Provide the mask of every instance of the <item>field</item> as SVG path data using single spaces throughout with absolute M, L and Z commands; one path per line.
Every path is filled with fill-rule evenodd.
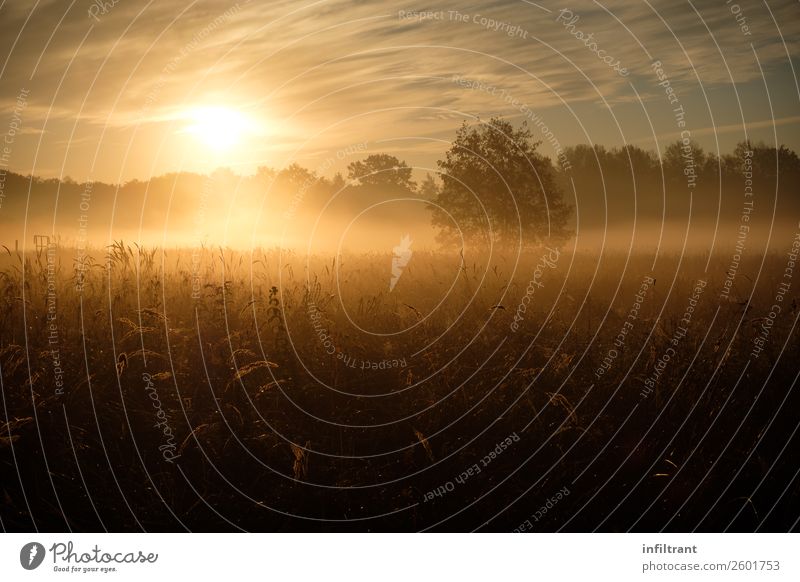
M 4 254 L 0 262 L 0 328 L 2 528 L 6 530 L 214 531 L 219 530 L 294 531 L 470 530 L 509 531 L 784 531 L 797 527 L 800 504 L 796 466 L 799 340 L 795 290 L 786 276 L 786 253 L 744 258 L 731 279 L 730 255 L 596 255 L 538 248 L 520 256 L 416 252 L 390 293 L 391 254 L 308 256 L 277 250 L 239 252 L 227 249 L 162 250 L 117 243 L 85 256 L 70 248 Z

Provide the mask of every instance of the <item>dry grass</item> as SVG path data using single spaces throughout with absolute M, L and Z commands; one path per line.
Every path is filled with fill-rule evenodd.
M 790 467 L 779 468 L 780 452 L 794 422 L 786 411 L 799 400 L 791 390 L 799 349 L 794 310 L 780 317 L 761 358 L 747 363 L 759 319 L 766 314 L 785 259 L 771 255 L 751 302 L 719 301 L 726 257 L 710 264 L 708 287 L 689 329 L 651 399 L 639 397 L 642 382 L 668 344 L 695 280 L 703 275 L 705 257 L 659 258 L 655 286 L 612 369 L 598 381 L 594 373 L 618 332 L 652 257 L 607 257 L 598 265 L 592 256 L 562 257 L 557 268 L 547 273 L 516 334 L 509 328 L 538 256 L 523 257 L 514 273 L 515 258 L 416 253 L 394 291 L 389 293 L 391 255 L 302 256 L 269 250 L 250 253 L 205 249 L 199 258 L 201 298 L 192 300 L 193 267 L 190 251 L 147 250 L 116 243 L 104 255 L 89 255 L 83 295 L 74 290 L 78 278 L 73 249 L 60 249 L 51 283 L 57 299 L 56 320 L 47 319 L 47 256 L 6 254 L 0 265 L 0 360 L 3 399 L 0 426 L 2 522 L 6 529 L 110 529 L 421 529 L 469 506 L 441 527 L 470 529 L 501 513 L 486 527 L 510 529 L 526 519 L 548 493 L 568 485 L 573 494 L 540 524 L 544 529 L 596 527 L 619 502 L 623 503 L 603 528 L 720 528 L 732 520 L 741 530 L 754 527 L 750 512 L 737 513 L 745 499 L 762 514 L 789 484 Z M 449 498 L 420 505 L 427 489 L 455 477 L 515 430 L 523 439 Z M 179 460 L 165 463 L 158 448 L 164 440 L 142 378 L 148 373 L 177 440 Z M 798 503 L 796 484 L 766 527 L 781 530 Z M 336 352 L 331 354 L 308 316 L 313 303 Z M 407 365 L 373 370 L 347 364 L 402 359 Z M 52 351 L 55 347 L 64 376 L 63 395 L 56 391 Z M 749 296 L 752 282 L 740 276 L 735 291 L 737 299 Z M 373 516 L 386 517 L 354 522 L 325 522 Z M 52 323 L 58 327 L 56 344 L 48 341 Z M 755 260 L 742 271 L 755 275 Z M 746 363 L 747 380 L 737 381 Z

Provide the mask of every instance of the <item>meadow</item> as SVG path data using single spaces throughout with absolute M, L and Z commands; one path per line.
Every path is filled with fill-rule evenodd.
M 788 262 L 783 252 L 743 258 L 726 295 L 730 256 L 531 251 L 520 254 L 416 252 L 390 293 L 391 254 L 306 255 L 284 250 L 147 249 L 121 242 L 84 255 L 71 248 L 4 253 L 0 261 L 0 373 L 3 409 L 0 418 L 1 525 L 4 530 L 81 531 L 367 531 L 514 531 L 785 531 L 795 527 L 800 508 L 796 469 L 799 341 L 795 290 L 788 289 L 777 317 L 769 317 Z M 757 356 L 752 351 L 768 327 Z

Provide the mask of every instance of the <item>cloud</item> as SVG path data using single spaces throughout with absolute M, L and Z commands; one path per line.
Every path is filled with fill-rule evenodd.
M 515 116 L 514 108 L 498 96 L 453 85 L 453 74 L 495 85 L 536 111 L 552 109 L 550 118 L 572 124 L 570 109 L 584 103 L 608 116 L 604 100 L 613 107 L 637 101 L 632 84 L 647 102 L 660 106 L 665 101 L 649 64 L 660 59 L 678 95 L 696 97 L 717 87 L 751 87 L 761 76 L 755 54 L 769 81 L 776 75 L 786 76 L 787 51 L 776 27 L 777 22 L 791 54 L 796 54 L 800 28 L 795 1 L 770 2 L 768 8 L 742 3 L 739 16 L 724 1 L 632 1 L 572 2 L 571 11 L 578 19 L 570 29 L 556 19 L 563 6 L 551 2 L 465 1 L 447 0 L 429 9 L 441 15 L 436 18 L 402 18 L 398 12 L 418 9 L 415 3 L 335 0 L 298 3 L 288 0 L 265 3 L 210 0 L 193 3 L 162 1 L 151 3 L 123 0 L 96 21 L 88 16 L 89 2 L 76 2 L 71 9 L 56 1 L 40 2 L 32 13 L 27 5 L 6 3 L 0 9 L 0 54 L 6 57 L 0 80 L 0 111 L 5 115 L 21 85 L 31 88 L 26 122 L 39 130 L 76 121 L 92 128 L 98 139 L 104 127 L 167 126 L 181 108 L 215 100 L 258 111 L 275 120 L 292 120 L 293 128 L 283 127 L 285 141 L 299 144 L 317 133 L 322 141 L 309 146 L 318 150 L 344 143 L 396 135 L 444 135 L 467 114 Z M 592 34 L 595 45 L 631 71 L 627 78 L 616 73 L 573 33 Z M 669 116 L 657 129 L 658 134 L 672 133 Z M 279 151 L 279 144 L 271 143 L 264 148 Z M 733 112 L 723 125 L 736 120 Z

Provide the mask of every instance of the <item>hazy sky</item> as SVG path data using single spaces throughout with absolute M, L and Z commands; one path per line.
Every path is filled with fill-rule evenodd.
M 389 151 L 420 168 L 433 168 L 462 121 L 499 115 L 515 119 L 534 118 L 553 132 L 541 150 L 552 157 L 554 143 L 636 144 L 649 149 L 663 148 L 686 130 L 707 149 L 728 151 L 746 136 L 800 150 L 800 94 L 796 78 L 800 17 L 797 0 L 764 2 L 682 1 L 529 2 L 522 0 L 415 3 L 379 1 L 357 3 L 343 0 L 246 2 L 215 1 L 187 2 L 120 0 L 116 2 L 0 0 L 0 134 L 5 134 L 7 167 L 23 173 L 120 182 L 178 170 L 204 171 L 220 164 L 248 174 L 261 164 L 280 168 L 294 161 L 327 175 L 368 152 Z M 671 104 L 652 63 L 659 60 L 676 100 Z M 683 106 L 685 127 L 679 127 L 674 108 Z

